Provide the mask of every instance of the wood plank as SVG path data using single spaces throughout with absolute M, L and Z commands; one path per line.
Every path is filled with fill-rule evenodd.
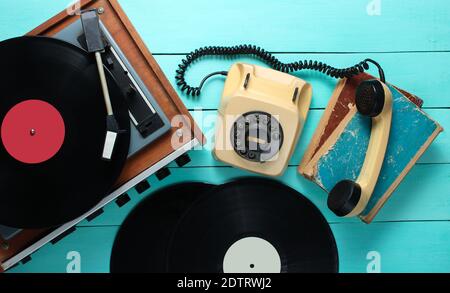
M 340 260 L 340 272 L 350 272 L 365 273 L 371 260 L 367 258 L 370 252 L 375 253 L 380 257 L 381 272 L 450 272 L 450 222 L 418 222 L 414 223 L 376 223 L 369 226 L 361 223 L 331 224 L 337 242 Z M 74 251 L 81 255 L 81 271 L 92 273 L 109 272 L 109 261 L 114 239 L 118 229 L 117 225 L 109 227 L 90 227 L 81 228 L 55 245 L 47 245 L 33 255 L 31 261 L 25 265 L 21 265 L 13 269 L 12 272 L 24 273 L 39 272 L 64 273 L 70 261 L 67 257 L 68 253 Z
M 187 52 L 203 45 L 232 45 L 244 43 L 253 43 L 265 47 L 270 51 L 287 52 L 311 52 L 350 51 L 354 52 L 418 50 L 450 50 L 450 42 L 448 21 L 450 17 L 449 1 L 444 0 L 427 1 L 413 0 L 401 0 L 381 1 L 380 15 L 369 16 L 367 9 L 372 0 L 300 1 L 295 0 L 283 1 L 266 1 L 262 3 L 256 0 L 246 1 L 237 0 L 217 1 L 199 0 L 187 2 L 160 0 L 119 0 L 152 52 L 161 53 Z M 14 11 L 18 13 L 5 13 L 0 20 L 0 39 L 21 35 L 60 11 L 72 1 L 64 0 L 19 0 L 14 2 L 0 1 L 0 11 Z
M 337 66 L 351 66 L 368 57 L 372 58 L 380 62 L 386 73 L 387 81 L 423 99 L 425 108 L 436 107 L 450 107 L 450 100 L 447 96 L 450 91 L 450 76 L 447 71 L 450 66 L 450 53 L 403 53 L 401 54 L 275 54 L 281 61 L 292 62 L 305 59 L 319 60 Z M 191 67 L 186 76 L 188 83 L 197 87 L 201 80 L 209 73 L 220 70 L 227 70 L 234 62 L 239 61 L 261 65 L 265 64 L 256 59 L 245 57 L 226 59 L 218 57 L 203 59 Z M 207 82 L 200 97 L 194 98 L 188 97 L 176 88 L 181 98 L 189 109 L 201 108 L 206 109 L 217 109 L 223 91 L 224 83 L 224 77 L 216 77 Z M 325 108 L 331 96 L 337 81 L 317 72 L 305 71 L 295 75 L 306 80 L 313 85 L 313 93 L 312 108 Z M 155 57 L 171 83 L 175 86 L 175 72 L 184 55 L 172 56 L 161 55 Z M 369 73 L 378 74 L 373 66 Z
M 72 1 L 38 0 L 18 0 L 13 2 L 7 1 L 0 1 L 0 10 L 2 13 L 0 20 L 0 40 L 16 37 L 23 35 L 30 31 L 63 10 Z
M 450 17 L 449 2 L 444 0 L 427 1 L 413 0 L 400 0 L 382 1 L 380 16 L 368 16 L 367 7 L 371 0 L 300 1 L 296 0 L 284 1 L 244 1 L 238 0 L 216 1 L 201 0 L 186 2 L 160 0 L 150 3 L 146 0 L 121 0 L 122 5 L 153 52 L 186 52 L 203 45 L 232 45 L 244 43 L 254 43 L 265 47 L 269 50 L 282 52 L 327 51 L 388 51 L 411 50 L 448 50 L 450 45 L 448 21 Z
M 376 218 L 374 222 L 389 221 L 450 220 L 450 183 L 448 179 L 450 175 L 450 164 L 438 164 L 436 165 L 418 165 L 411 171 Z M 104 208 L 105 212 L 92 222 L 83 221 L 80 226 L 89 226 L 120 225 L 133 208 L 144 198 L 165 187 L 174 184 L 188 181 L 199 182 L 206 182 L 214 184 L 221 184 L 237 178 L 255 176 L 247 172 L 229 167 L 217 167 L 213 168 L 170 168 L 171 175 L 162 181 L 153 176 L 148 179 L 151 188 L 140 195 L 134 190 L 127 192 L 132 200 L 120 209 L 114 202 Z M 320 188 L 297 173 L 296 167 L 290 167 L 284 176 L 278 179 L 282 182 L 304 194 L 308 198 L 321 210 L 330 223 L 339 223 L 358 222 L 358 219 L 345 219 L 336 217 L 326 206 L 327 194 Z
M 279 56 L 281 60 L 292 61 L 305 58 L 312 58 L 319 59 L 337 66 L 344 66 L 355 63 L 368 56 L 378 60 L 384 66 L 390 82 L 408 90 L 425 99 L 425 107 L 450 107 L 450 99 L 442 98 L 442 93 L 449 92 L 450 83 L 447 69 L 450 65 L 449 53 L 436 53 L 430 54 L 416 53 L 408 54 L 346 54 L 342 55 L 328 54 L 291 54 Z M 22 0 L 15 4 L 14 9 L 22 12 L 18 14 L 6 14 L 0 21 L 0 39 L 21 35 L 63 8 L 68 3 L 56 1 L 43 0 L 45 4 L 36 0 L 26 1 Z M 332 92 L 335 80 L 324 78 L 320 74 L 306 72 L 298 75 L 309 80 L 314 86 L 313 108 L 324 108 Z M 195 100 L 185 98 L 184 101 L 189 108 L 203 107 L 209 109 L 216 108 L 223 88 L 223 82 L 218 78 L 208 83 L 202 98 Z M 233 61 L 223 62 L 212 60 L 208 62 L 198 63 L 188 78 L 195 84 L 207 73 L 214 69 L 226 69 Z M 170 80 L 174 84 L 174 72 L 183 56 L 158 56 L 157 60 Z M 127 1 L 123 0 L 119 2 L 125 6 L 126 12 L 139 8 L 147 8 L 151 6 L 141 1 Z M 150 44 L 155 43 L 147 36 L 156 36 L 144 32 L 143 36 L 146 43 L 154 53 L 159 53 Z M 135 23 L 139 31 L 155 27 L 145 23 Z M 164 1 L 151 4 L 171 10 L 173 5 L 163 5 Z M 407 7 L 414 7 L 414 5 L 425 5 L 428 9 L 432 9 L 434 5 L 418 3 L 409 3 Z M 2 11 L 11 10 L 7 1 L 0 3 Z M 154 22 L 155 18 L 146 17 L 148 15 L 140 12 L 148 22 Z M 176 46 L 178 53 L 183 43 L 178 42 Z M 253 60 L 244 58 L 239 60 L 255 62 Z M 315 42 L 315 46 L 318 46 L 321 39 Z M 161 36 L 157 35 L 157 41 L 161 40 Z M 199 46 L 193 46 L 188 49 L 194 49 Z M 411 49 L 417 50 L 415 44 Z M 279 51 L 290 51 L 287 48 Z M 271 36 L 270 41 L 276 42 Z M 190 50 L 180 50 L 186 52 Z M 427 78 L 431 76 L 435 78 Z
M 193 167 L 198 166 L 206 167 L 219 166 L 225 166 L 225 164 L 214 159 L 211 152 L 214 141 L 217 111 L 191 111 L 191 114 L 199 125 L 206 137 L 207 144 L 202 148 L 190 153 L 192 161 L 189 165 Z M 419 161 L 420 164 L 441 163 L 450 163 L 450 153 L 448 150 L 450 147 L 450 109 L 428 109 L 424 111 L 438 121 L 445 130 L 441 133 Z M 311 140 L 315 130 L 323 113 L 323 110 L 311 110 L 301 137 L 294 152 L 293 156 L 290 161 L 291 166 L 299 165 L 308 145 Z
M 21 264 L 9 271 L 17 274 L 17 272 L 24 273 L 67 273 L 67 267 L 70 262 L 67 258 L 70 252 L 80 253 L 81 257 L 81 266 L 82 272 L 88 273 L 104 273 L 109 272 L 109 260 L 111 253 L 114 239 L 119 227 L 94 227 L 90 228 L 80 228 L 72 234 L 69 235 L 55 245 L 47 244 L 38 251 L 32 255 L 32 260 L 25 265 Z
M 443 272 L 448 273 L 450 270 L 450 252 L 448 248 L 450 239 L 450 222 L 433 222 L 425 223 L 376 223 L 368 226 L 363 224 L 332 225 L 338 246 L 341 262 L 341 272 L 367 272 L 367 267 L 370 261 L 367 258 L 370 252 L 376 252 L 381 258 L 381 272 L 388 273 L 395 272 L 418 273 L 418 272 L 437 273 Z

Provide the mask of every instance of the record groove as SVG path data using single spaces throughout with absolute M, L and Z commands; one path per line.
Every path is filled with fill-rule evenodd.
M 124 222 L 116 238 L 111 259 L 111 272 L 173 272 L 177 273 L 266 272 L 324 272 L 331 273 L 338 272 L 338 257 L 335 239 L 327 222 L 318 209 L 306 198 L 294 190 L 276 181 L 260 178 L 250 178 L 233 181 L 219 186 L 180 184 L 166 189 L 147 199 L 134 210 Z
M 101 159 L 106 132 L 106 112 L 96 65 L 94 58 L 82 49 L 60 40 L 43 37 L 22 37 L 0 42 L 0 65 L 2 69 L 0 76 L 2 83 L 9 86 L 3 87 L 0 96 L 0 123 L 15 105 L 28 100 L 38 100 L 51 104 L 61 115 L 64 121 L 65 133 L 63 144 L 56 154 L 46 161 L 38 164 L 27 164 L 14 159 L 5 148 L 4 143 L 0 143 L 0 220 L 0 224 L 17 228 L 43 228 L 57 226 L 81 216 L 108 194 L 121 172 L 128 154 L 130 125 L 124 96 L 109 72 L 106 74 L 116 118 L 121 128 L 125 130 L 125 134 L 119 135 L 112 162 L 106 162 Z
M 171 272 L 192 273 L 223 272 L 223 265 L 224 257 L 229 248 L 237 241 L 250 237 L 257 237 L 266 241 L 275 247 L 281 259 L 281 272 L 290 273 L 315 272 L 325 272 L 332 273 L 338 271 L 337 250 L 333 234 L 326 220 L 317 208 L 305 197 L 294 190 L 276 181 L 260 178 L 248 178 L 228 183 L 214 188 L 208 196 L 203 197 L 191 207 L 180 221 L 173 236 L 169 250 L 168 266 Z
M 200 183 L 181 183 L 160 190 L 147 198 L 136 207 L 132 211 L 121 226 L 114 243 L 110 266 L 111 273 L 154 273 L 167 272 L 166 263 L 167 258 L 166 253 L 172 233 L 181 216 L 185 213 L 187 207 L 193 204 L 204 193 L 212 188 L 212 185 Z

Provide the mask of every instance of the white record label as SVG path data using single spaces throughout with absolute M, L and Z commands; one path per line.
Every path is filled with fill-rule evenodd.
M 223 265 L 223 269 L 225 273 L 281 273 L 281 259 L 277 250 L 271 243 L 263 239 L 255 237 L 248 237 L 237 241 L 229 248 L 225 255 Z

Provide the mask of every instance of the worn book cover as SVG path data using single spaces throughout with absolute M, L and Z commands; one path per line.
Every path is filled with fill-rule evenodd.
M 363 165 L 371 133 L 371 119 L 360 115 L 357 111 L 355 104 L 355 90 L 362 80 L 373 79 L 371 75 L 361 74 L 353 78 L 340 80 L 325 111 L 311 142 L 299 167 L 299 172 L 304 176 L 317 184 L 327 192 L 331 190 L 335 184 L 344 179 L 356 180 Z M 393 96 L 393 112 L 392 123 L 388 146 L 382 169 L 375 190 L 367 207 L 360 217 L 366 224 L 371 222 L 411 169 L 443 129 L 440 125 L 425 113 L 421 108 L 423 101 L 417 97 L 392 85 L 388 84 Z

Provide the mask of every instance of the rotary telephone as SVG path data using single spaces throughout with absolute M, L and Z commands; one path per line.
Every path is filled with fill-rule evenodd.
M 311 86 L 304 81 L 289 74 L 301 70 L 314 70 L 334 78 L 350 78 L 368 70 L 371 63 L 379 70 L 379 78 L 362 82 L 357 89 L 355 99 L 357 109 L 360 114 L 372 120 L 371 136 L 362 169 L 356 182 L 349 180 L 340 181 L 329 193 L 328 206 L 335 214 L 341 217 L 359 216 L 366 207 L 375 188 L 381 169 L 388 143 L 392 118 L 392 94 L 387 86 L 383 69 L 375 60 L 367 59 L 351 67 L 339 69 L 318 61 L 307 60 L 284 64 L 269 52 L 252 45 L 242 45 L 230 47 L 203 47 L 192 52 L 183 59 L 176 73 L 177 86 L 189 96 L 199 96 L 206 81 L 213 76 L 221 75 L 227 77 L 221 102 L 216 130 L 216 140 L 213 153 L 217 159 L 233 166 L 268 176 L 279 176 L 284 172 L 297 143 L 307 116 L 311 101 L 312 93 Z M 195 61 L 205 56 L 235 56 L 238 55 L 249 55 L 257 58 L 269 65 L 273 69 L 242 63 L 235 63 L 228 72 L 224 71 L 213 72 L 205 77 L 197 88 L 188 85 L 185 79 L 185 74 L 189 66 Z

